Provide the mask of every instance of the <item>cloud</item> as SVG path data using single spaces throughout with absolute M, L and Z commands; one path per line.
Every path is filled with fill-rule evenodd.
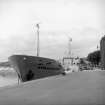
M 2 8 L 0 12 L 0 45 L 1 49 L 0 53 L 1 59 L 7 59 L 7 56 L 14 54 L 14 53 L 21 54 L 36 55 L 36 38 L 37 40 L 36 33 L 37 29 L 35 25 L 37 24 L 35 23 L 40 23 L 40 50 L 41 56 L 51 57 L 53 58 L 57 58 L 57 56 L 65 56 L 65 51 L 67 51 L 68 45 L 68 36 L 72 38 L 72 50 L 75 55 L 84 56 L 86 56 L 90 51 L 95 50 L 95 46 L 98 44 L 100 39 L 105 31 L 104 32 L 105 28 L 104 17 L 104 5 L 103 7 L 104 2 L 97 0 L 96 1 L 92 0 L 65 0 L 59 1 L 61 0 L 55 0 L 50 2 L 46 0 L 46 2 L 34 0 L 28 1 L 21 0 L 16 0 L 8 2 L 9 1 L 5 0 L 1 2 L 0 7 Z

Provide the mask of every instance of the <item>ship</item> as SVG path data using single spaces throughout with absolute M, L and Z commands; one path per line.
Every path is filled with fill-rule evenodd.
M 41 57 L 34 56 L 24 55 L 13 55 L 9 57 L 9 61 L 10 63 L 17 73 L 19 78 L 22 82 L 24 82 L 28 81 L 42 78 L 56 75 L 63 74 L 63 75 L 65 74 L 64 69 L 61 64 L 57 61 L 53 59 Z
M 9 61 L 13 68 L 14 68 L 18 75 L 19 81 L 20 79 L 23 83 L 24 82 L 37 79 L 47 77 L 61 74 L 65 75 L 64 69 L 62 65 L 57 61 L 53 59 L 42 57 L 39 56 L 39 50 L 40 52 L 39 45 L 39 24 L 36 25 L 38 29 L 37 32 L 37 56 L 21 55 L 13 55 L 9 57 Z

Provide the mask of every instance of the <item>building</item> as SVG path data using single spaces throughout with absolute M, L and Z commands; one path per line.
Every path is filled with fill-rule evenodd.
M 104 69 L 105 69 L 105 34 L 104 37 L 101 38 L 100 44 L 100 48 L 101 60 L 101 68 Z
M 73 72 L 74 71 L 78 71 L 78 66 L 80 58 L 79 60 L 79 58 L 69 57 L 64 57 L 63 59 L 63 63 L 62 63 L 65 70 Z

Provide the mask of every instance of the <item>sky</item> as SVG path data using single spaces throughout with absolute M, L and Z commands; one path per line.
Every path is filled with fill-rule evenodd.
M 36 24 L 39 23 L 40 27 L 39 32 L 40 30 L 40 56 L 45 57 L 57 59 L 59 59 L 65 56 L 67 56 L 68 52 L 69 39 L 72 38 L 71 44 L 70 42 L 71 48 L 72 56 L 86 57 L 89 53 L 94 51 L 97 50 L 97 45 L 99 46 L 100 41 L 101 37 L 105 35 L 105 4 L 104 0 L 0 0 L 0 61 L 4 61 L 8 60 L 8 57 L 14 54 L 22 54 L 36 56 L 37 38 L 37 31 Z

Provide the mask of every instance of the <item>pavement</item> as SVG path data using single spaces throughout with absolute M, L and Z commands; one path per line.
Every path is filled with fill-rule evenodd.
M 29 82 L 23 83 L 19 85 L 10 87 L 2 88 L 0 90 L 0 105 L 105 105 L 105 71 L 96 71 L 92 72 L 76 72 L 70 73 L 64 76 L 61 75 L 52 77 L 44 78 L 45 79 L 34 80 Z

